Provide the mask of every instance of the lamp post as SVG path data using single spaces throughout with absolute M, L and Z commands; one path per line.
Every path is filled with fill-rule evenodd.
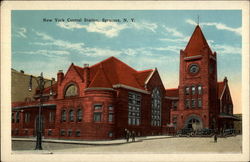
M 38 129 L 37 127 L 37 123 L 36 126 L 36 135 L 37 133 L 36 145 L 35 150 L 42 150 L 42 129 L 41 124 L 42 126 L 41 120 L 42 106 L 43 92 L 45 88 L 45 84 L 50 81 L 51 83 L 50 90 L 50 94 L 48 95 L 52 95 L 52 85 L 54 78 L 51 79 L 53 80 L 46 80 L 43 78 L 43 74 L 42 72 L 40 76 L 36 78 L 31 75 L 30 78 L 29 87 L 29 91 L 33 90 L 32 89 L 32 79 L 35 79 L 37 83 L 39 92 L 39 100 L 40 98 L 39 105 L 38 122 Z

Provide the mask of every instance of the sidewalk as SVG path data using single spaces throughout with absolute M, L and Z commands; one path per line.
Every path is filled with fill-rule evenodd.
M 132 141 L 131 137 L 128 143 L 125 139 L 123 139 L 107 140 L 99 141 L 95 141 L 77 140 L 71 140 L 53 139 L 42 139 L 42 142 L 53 143 L 61 143 L 74 144 L 91 145 L 117 145 L 131 143 Z M 173 136 L 160 135 L 162 136 L 151 136 L 137 137 L 135 140 L 135 142 L 142 142 L 144 140 L 151 140 L 158 139 L 169 138 Z M 33 137 L 31 138 L 12 138 L 12 141 L 30 141 L 35 142 L 36 140 L 35 136 L 33 139 Z

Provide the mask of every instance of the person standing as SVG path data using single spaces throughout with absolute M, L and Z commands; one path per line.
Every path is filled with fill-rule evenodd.
M 126 135 L 127 142 L 129 142 L 130 133 L 128 129 Z
M 214 138 L 214 143 L 217 143 L 217 133 L 215 133 Z
M 133 130 L 131 134 L 132 140 L 132 142 L 135 142 L 135 132 Z

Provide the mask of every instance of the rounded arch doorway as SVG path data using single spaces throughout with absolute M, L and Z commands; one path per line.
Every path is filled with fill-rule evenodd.
M 200 117 L 196 115 L 191 115 L 186 119 L 185 123 L 185 127 L 188 128 L 192 128 L 194 130 L 202 129 L 203 127 L 202 121 Z

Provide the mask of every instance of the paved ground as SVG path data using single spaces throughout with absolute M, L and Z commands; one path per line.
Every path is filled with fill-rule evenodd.
M 138 139 L 138 141 L 134 142 L 127 143 L 123 140 L 117 141 L 110 144 L 96 144 L 98 145 L 83 144 L 57 143 L 43 142 L 43 148 L 45 153 L 53 152 L 53 154 L 57 153 L 72 152 L 74 153 L 79 152 L 84 152 L 113 153 L 111 152 L 118 153 L 127 153 L 125 152 L 132 153 L 140 152 L 165 153 L 203 153 L 207 152 L 212 153 L 241 153 L 242 143 L 242 135 L 237 135 L 239 136 L 223 138 L 218 138 L 218 142 L 214 143 L 212 137 L 208 138 L 199 138 L 195 137 L 191 138 L 185 137 L 179 137 L 174 138 L 166 137 L 159 139 L 158 137 L 157 139 L 148 137 L 149 138 Z M 32 151 L 35 146 L 35 142 L 31 141 L 20 141 L 13 140 L 12 145 L 13 151 L 21 153 L 29 150 Z

